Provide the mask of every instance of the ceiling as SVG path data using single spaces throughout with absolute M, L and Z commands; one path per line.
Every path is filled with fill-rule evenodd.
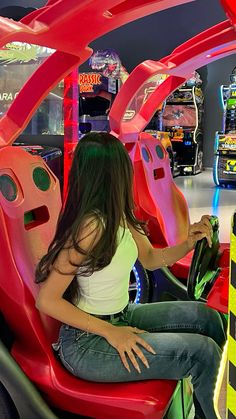
M 47 1 L 45 0 L 1 0 L 1 8 L 11 6 L 17 6 L 28 7 L 32 7 L 36 8 L 41 7 L 46 4 Z
M 0 11 L 0 16 L 2 16 L 12 18 L 15 20 L 19 20 L 25 15 L 32 11 L 35 8 L 39 8 L 43 6 L 46 2 L 46 0 L 32 0 L 34 1 L 26 0 L 1 0 Z

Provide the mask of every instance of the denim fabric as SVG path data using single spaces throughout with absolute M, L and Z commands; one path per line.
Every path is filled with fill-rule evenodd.
M 202 303 L 194 302 L 171 301 L 146 304 L 130 304 L 127 311 L 120 317 L 113 319 L 112 324 L 119 326 L 129 325 L 148 331 L 140 335 L 156 350 L 156 356 L 141 347 L 151 368 L 147 369 L 137 357 L 141 372 L 140 374 L 129 361 L 131 372 L 129 373 L 124 366 L 117 351 L 103 337 L 80 330 L 67 325 L 62 325 L 57 347 L 62 363 L 72 374 L 86 380 L 101 382 L 123 382 L 153 379 L 179 379 L 190 376 L 192 381 L 195 394 L 195 402 L 196 413 L 201 417 L 209 419 L 216 419 L 213 403 L 213 394 L 224 343 L 226 339 L 226 333 L 222 318 L 219 313 Z

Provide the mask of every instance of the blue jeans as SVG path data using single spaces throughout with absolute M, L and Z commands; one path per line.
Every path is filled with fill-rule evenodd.
M 176 380 L 191 376 L 194 392 L 196 416 L 202 418 L 217 419 L 213 404 L 213 394 L 224 343 L 226 339 L 225 326 L 219 313 L 202 303 L 177 301 L 170 301 L 147 304 L 130 304 L 127 311 L 119 317 L 114 319 L 112 323 L 118 326 L 131 326 L 146 330 L 148 333 L 141 334 L 142 338 L 152 346 L 156 353 L 156 356 L 142 348 L 151 368 L 147 369 L 137 357 L 141 371 L 140 375 L 130 362 L 130 373 L 125 369 L 117 351 L 103 337 L 80 330 L 67 325 L 62 325 L 57 347 L 62 363 L 71 373 L 83 379 L 98 382 L 123 382 L 153 379 L 172 379 Z

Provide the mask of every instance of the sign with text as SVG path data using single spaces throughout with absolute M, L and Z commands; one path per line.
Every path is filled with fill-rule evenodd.
M 102 81 L 101 80 L 101 74 L 99 73 L 80 73 L 79 76 L 79 85 L 80 93 L 93 93 L 95 90 L 95 86 L 101 85 Z

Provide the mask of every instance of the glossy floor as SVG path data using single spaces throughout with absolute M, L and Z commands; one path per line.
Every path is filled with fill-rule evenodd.
M 235 189 L 231 188 L 229 189 L 219 188 L 215 186 L 213 179 L 212 170 L 207 170 L 198 175 L 189 177 L 179 177 L 175 178 L 175 182 L 184 195 L 188 203 L 191 223 L 199 220 L 203 214 L 217 215 L 219 219 L 220 229 L 220 242 L 228 243 L 230 240 L 231 219 L 233 214 L 236 209 L 236 184 Z M 225 416 L 226 380 L 227 382 L 225 374 L 224 376 L 219 399 L 219 411 L 221 419 L 225 419 L 226 415 Z M 194 419 L 194 411 L 193 408 L 188 419 Z
M 236 184 L 235 189 L 231 188 L 219 188 L 215 186 L 213 179 L 212 171 L 209 169 L 198 175 L 186 177 L 184 176 L 174 178 L 176 184 L 180 189 L 186 198 L 189 208 L 191 223 L 199 220 L 203 214 L 218 215 L 220 226 L 219 237 L 220 235 L 220 242 L 225 243 L 229 242 L 230 238 L 231 217 L 236 209 Z

